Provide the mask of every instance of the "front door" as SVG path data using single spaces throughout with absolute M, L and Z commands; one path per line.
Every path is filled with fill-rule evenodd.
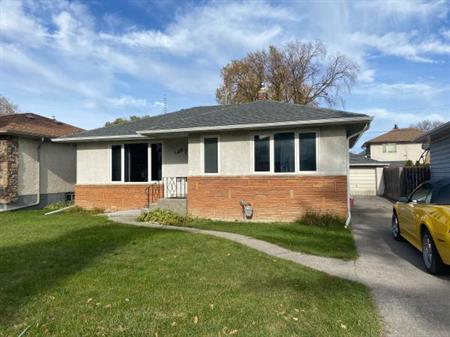
M 154 181 L 161 181 L 162 179 L 162 144 L 160 143 L 153 143 L 155 144 L 151 144 L 151 180 Z

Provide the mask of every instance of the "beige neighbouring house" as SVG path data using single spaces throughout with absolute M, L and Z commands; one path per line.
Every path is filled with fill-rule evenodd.
M 15 209 L 27 206 L 33 206 L 42 207 L 49 203 L 65 200 L 73 195 L 76 176 L 76 148 L 72 145 L 51 143 L 51 138 L 83 131 L 82 129 L 32 113 L 17 113 L 17 114 L 0 115 L 0 211 Z
M 414 164 L 422 158 L 420 157 L 424 154 L 423 143 L 416 140 L 418 137 L 422 136 L 425 132 L 421 130 L 413 128 L 398 128 L 396 124 L 393 129 L 388 132 L 367 141 L 363 145 L 367 157 L 378 161 L 391 163 L 391 165 L 402 166 L 404 165 L 406 161 L 411 160 Z
M 121 125 L 97 129 L 54 139 L 59 144 L 77 144 L 77 181 L 75 189 L 76 204 L 86 208 L 100 207 L 110 211 L 166 205 L 172 201 L 184 203 L 185 209 L 192 216 L 225 220 L 243 219 L 245 209 L 253 211 L 247 219 L 287 221 L 297 219 L 307 211 L 330 212 L 346 217 L 349 213 L 348 190 L 349 150 L 368 127 L 372 119 L 367 115 L 272 101 L 262 95 L 261 99 L 250 103 L 196 107 L 156 116 Z

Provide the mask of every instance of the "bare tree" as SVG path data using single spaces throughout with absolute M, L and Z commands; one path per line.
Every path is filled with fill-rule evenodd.
M 432 120 L 426 119 L 410 125 L 410 128 L 416 128 L 425 131 L 429 131 L 443 124 L 443 122 L 439 120 Z
M 18 108 L 18 106 L 10 101 L 8 98 L 2 95 L 0 95 L 0 115 L 13 114 L 17 112 Z
M 349 90 L 355 81 L 359 70 L 357 64 L 345 56 L 339 55 L 328 57 L 325 46 L 320 42 L 312 42 L 306 43 L 294 42 L 286 45 L 281 48 L 270 46 L 268 51 L 259 51 L 251 53 L 242 59 L 233 61 L 221 69 L 222 84 L 216 91 L 216 98 L 219 103 L 224 104 L 250 102 L 256 100 L 258 92 L 263 82 L 268 86 L 270 98 L 274 100 L 294 103 L 318 105 L 323 102 L 331 106 L 335 105 L 342 100 L 341 92 L 343 88 Z

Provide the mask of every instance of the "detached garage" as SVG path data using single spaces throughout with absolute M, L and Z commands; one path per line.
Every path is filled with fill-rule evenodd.
M 384 190 L 383 175 L 383 168 L 390 164 L 381 162 L 368 158 L 363 155 L 358 155 L 350 153 L 350 173 L 349 178 L 351 195 L 369 195 L 367 196 L 383 195 Z

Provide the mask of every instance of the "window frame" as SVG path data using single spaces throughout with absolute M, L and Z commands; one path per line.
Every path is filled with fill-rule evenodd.
M 320 129 L 287 129 L 285 130 L 277 130 L 254 132 L 250 133 L 250 140 L 251 146 L 250 153 L 251 173 L 257 175 L 317 175 L 320 171 Z M 294 133 L 294 172 L 275 172 L 275 144 L 274 135 L 278 133 Z M 316 171 L 300 171 L 300 144 L 299 135 L 303 133 L 314 133 L 316 141 L 315 143 L 316 153 Z M 255 136 L 270 136 L 270 171 L 255 171 L 255 142 L 254 140 Z
M 397 145 L 398 144 L 394 143 L 390 142 L 392 143 L 386 143 L 386 152 L 389 153 L 397 153 Z M 391 152 L 389 147 L 392 146 L 394 150 L 392 151 Z
M 156 140 L 151 142 L 145 141 L 131 141 L 120 143 L 113 143 L 109 144 L 108 148 L 109 158 L 109 170 L 108 179 L 110 184 L 146 184 L 160 182 L 160 181 L 152 181 L 151 162 L 151 145 L 160 143 L 162 147 L 161 159 L 164 164 L 164 144 L 163 140 Z M 125 144 L 141 144 L 143 143 L 147 144 L 147 181 L 139 182 L 129 182 L 125 181 Z M 121 146 L 121 181 L 112 181 L 112 146 Z M 162 180 L 164 177 L 164 165 L 162 164 L 162 170 L 161 174 Z
M 201 158 L 200 163 L 201 161 L 201 171 L 203 175 L 211 176 L 215 176 L 220 175 L 221 169 L 221 142 L 220 135 L 216 134 L 212 134 L 210 135 L 205 135 L 201 136 L 201 149 L 200 154 Z M 208 174 L 205 170 L 205 139 L 209 139 L 207 138 L 216 138 L 217 140 L 217 172 L 209 173 Z
M 273 150 L 274 143 L 273 134 L 269 132 L 267 133 L 255 133 L 251 135 L 251 147 L 250 156 L 251 156 L 250 160 L 252 167 L 252 172 L 255 174 L 265 174 L 270 173 L 274 171 L 274 148 Z M 265 136 L 269 137 L 269 170 L 267 171 L 256 171 L 255 168 L 255 162 L 256 158 L 255 147 L 256 143 L 255 142 L 255 137 L 258 136 Z
M 123 160 L 124 152 L 124 144 L 110 144 L 109 147 L 109 181 L 113 183 L 119 183 L 124 181 L 124 158 Z M 120 146 L 120 180 L 113 180 L 113 147 L 116 146 Z

